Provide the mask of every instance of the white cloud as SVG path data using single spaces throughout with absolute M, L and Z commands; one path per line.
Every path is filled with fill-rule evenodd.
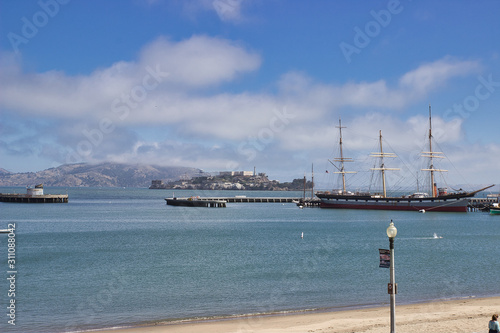
M 359 152 L 365 153 L 378 149 L 379 135 L 380 129 L 385 143 L 391 146 L 385 148 L 403 152 L 412 151 L 422 151 L 427 140 L 428 126 L 428 118 L 424 116 L 413 116 L 406 119 L 400 119 L 390 114 L 377 112 L 368 112 L 342 120 L 343 131 L 344 143 L 349 151 L 355 154 Z M 290 150 L 305 150 L 313 148 L 330 152 L 331 148 L 339 142 L 338 117 L 330 122 L 303 124 L 292 123 L 289 130 L 285 131 L 282 136 L 283 148 Z M 441 144 L 457 144 L 463 137 L 462 121 L 457 119 L 447 122 L 438 116 L 433 116 L 433 138 Z
M 407 73 L 401 77 L 399 82 L 401 87 L 402 87 L 418 97 L 422 97 L 428 92 L 445 84 L 451 78 L 458 76 L 464 76 L 476 72 L 481 68 L 477 61 L 460 61 L 449 56 L 434 62 L 423 64 L 416 69 Z
M 211 86 L 230 81 L 240 74 L 258 69 L 261 63 L 260 56 L 254 52 L 250 52 L 237 43 L 228 40 L 203 36 L 194 36 L 189 39 L 178 42 L 173 42 L 165 38 L 160 38 L 146 47 L 142 50 L 138 66 L 140 68 L 159 66 L 162 70 L 169 73 L 168 83 L 185 86 L 186 88 Z
M 260 56 L 231 41 L 203 36 L 194 36 L 189 39 L 175 43 L 161 37 L 143 49 L 137 62 L 118 62 L 106 69 L 97 70 L 87 76 L 68 76 L 61 72 L 53 71 L 38 74 L 24 73 L 17 67 L 15 71 L 9 66 L 1 65 L 3 79 L 0 83 L 0 107 L 43 116 L 55 116 L 68 118 L 101 116 L 104 112 L 108 112 L 115 99 L 131 100 L 130 94 L 138 94 L 131 104 L 135 105 L 138 100 L 142 102 L 144 98 L 140 94 L 143 89 L 149 94 L 157 89 L 164 92 L 168 88 L 173 91 L 213 87 L 232 80 L 242 73 L 256 70 L 260 65 Z
M 212 3 L 214 9 L 219 17 L 222 21 L 237 22 L 242 20 L 242 8 L 243 0 L 213 0 Z
M 183 0 L 182 2 L 183 13 L 192 20 L 195 20 L 203 12 L 214 12 L 222 22 L 237 24 L 246 21 L 247 19 L 243 14 L 243 7 L 250 2 L 247 0 Z
M 342 85 L 329 85 L 315 82 L 304 73 L 293 72 L 285 74 L 279 82 L 279 86 L 285 95 L 298 95 L 300 99 L 306 98 L 313 105 L 326 101 L 330 107 L 338 108 L 343 107 L 354 107 L 359 108 L 372 107 L 388 109 L 400 109 L 426 96 L 435 90 L 442 87 L 453 78 L 468 75 L 472 73 L 477 73 L 481 66 L 478 61 L 459 61 L 450 57 L 446 57 L 433 62 L 424 64 L 402 75 L 395 85 L 391 85 L 384 79 L 371 82 L 348 82 Z

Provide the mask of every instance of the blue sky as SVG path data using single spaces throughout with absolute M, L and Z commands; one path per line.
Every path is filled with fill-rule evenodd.
M 274 179 L 289 180 L 309 174 L 313 162 L 319 178 L 324 176 L 338 139 L 337 119 L 342 118 L 345 148 L 350 156 L 362 161 L 377 146 L 379 129 L 383 132 L 384 142 L 402 158 L 399 164 L 414 165 L 419 152 L 424 150 L 428 116 L 428 105 L 432 104 L 434 138 L 460 175 L 449 181 L 453 184 L 498 183 L 500 159 L 499 129 L 500 107 L 500 1 L 387 1 L 209 0 L 89 1 L 67 0 L 15 1 L 0 0 L 0 167 L 15 172 L 37 171 L 67 163 L 108 161 L 197 167 L 208 171 L 257 169 Z

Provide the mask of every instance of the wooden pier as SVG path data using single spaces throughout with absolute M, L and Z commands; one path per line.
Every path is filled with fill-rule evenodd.
M 0 193 L 0 202 L 21 203 L 68 203 L 68 194 L 62 195 L 54 195 L 46 194 L 38 195 L 18 194 L 4 193 Z
M 6 193 L 0 193 L 0 202 L 21 203 L 68 203 L 68 194 L 44 194 L 43 184 L 39 184 L 34 187 L 26 187 L 26 194 Z

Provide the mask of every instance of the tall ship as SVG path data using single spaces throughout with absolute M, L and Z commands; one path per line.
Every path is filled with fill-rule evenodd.
M 433 151 L 432 142 L 432 127 L 431 108 L 429 105 L 429 144 L 428 151 L 422 152 L 422 156 L 429 159 L 429 163 L 427 167 L 421 170 L 429 173 L 430 194 L 418 191 L 407 195 L 397 196 L 388 196 L 386 186 L 386 172 L 400 169 L 386 167 L 383 159 L 395 157 L 397 156 L 393 153 L 384 152 L 382 144 L 382 131 L 379 132 L 379 151 L 370 155 L 377 158 L 380 162 L 379 166 L 370 170 L 380 172 L 381 177 L 382 192 L 374 194 L 368 192 L 354 191 L 354 192 L 346 190 L 346 174 L 357 173 L 353 171 L 346 171 L 345 166 L 345 162 L 353 162 L 353 159 L 344 156 L 342 144 L 342 128 L 341 120 L 339 120 L 340 139 L 339 143 L 340 147 L 340 156 L 333 159 L 338 165 L 330 161 L 337 169 L 336 174 L 340 174 L 342 179 L 342 189 L 322 192 L 317 192 L 316 196 L 321 199 L 320 208 L 352 209 L 395 210 L 405 211 L 436 212 L 467 212 L 468 198 L 472 197 L 477 193 L 492 187 L 493 185 L 477 190 L 468 192 L 464 191 L 449 192 L 446 188 L 438 188 L 435 179 L 435 173 L 448 171 L 434 167 L 434 160 L 444 158 L 444 153 Z

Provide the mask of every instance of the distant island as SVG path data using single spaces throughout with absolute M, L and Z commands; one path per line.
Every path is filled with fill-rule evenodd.
M 291 182 L 287 182 L 281 183 L 276 180 L 270 180 L 265 173 L 256 174 L 250 171 L 224 171 L 214 175 L 208 175 L 204 174 L 196 175 L 189 179 L 185 178 L 165 183 L 161 180 L 153 180 L 149 189 L 181 189 L 204 190 L 252 190 L 275 191 L 289 191 L 296 190 L 311 189 L 312 183 L 308 180 L 304 185 L 304 179 L 295 179 Z

